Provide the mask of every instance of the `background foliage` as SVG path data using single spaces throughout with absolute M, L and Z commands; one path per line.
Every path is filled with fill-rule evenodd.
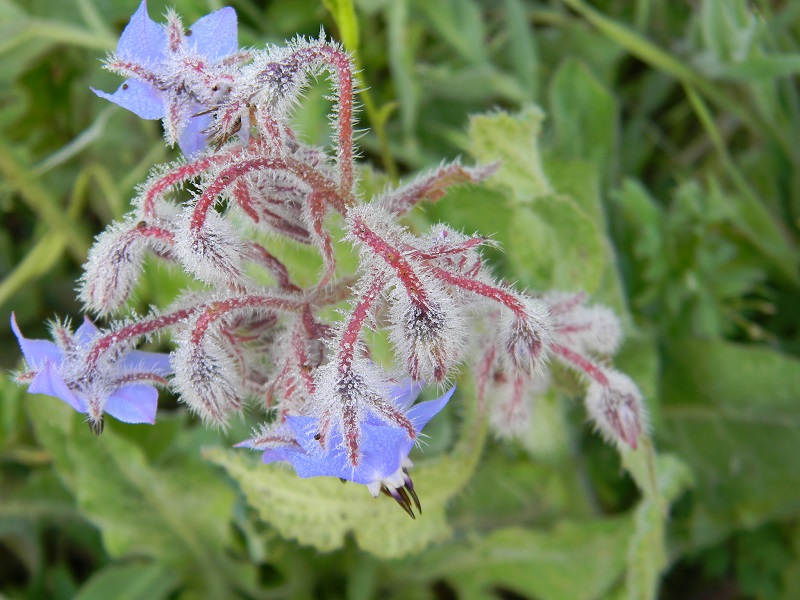
M 29 337 L 44 337 L 47 317 L 78 314 L 74 283 L 94 234 L 124 213 L 133 187 L 154 163 L 170 158 L 157 125 L 96 99 L 88 86 L 112 90 L 120 81 L 98 69 L 139 0 L 0 0 L 0 336 L 0 593 L 16 598 L 538 598 L 546 600 L 606 598 L 795 598 L 800 596 L 800 372 L 798 238 L 800 210 L 800 3 L 759 0 L 635 0 L 501 0 L 356 0 L 231 1 L 239 14 L 241 43 L 257 46 L 324 29 L 355 51 L 365 85 L 362 188 L 366 194 L 457 154 L 479 161 L 504 160 L 500 174 L 482 187 L 461 188 L 410 218 L 414 226 L 441 220 L 500 240 L 504 252 L 491 255 L 499 273 L 529 289 L 584 289 L 622 314 L 629 338 L 618 361 L 644 391 L 651 412 L 652 444 L 620 456 L 588 429 L 575 385 L 540 402 L 531 434 L 514 443 L 493 440 L 474 412 L 467 380 L 447 418 L 434 420 L 415 478 L 426 512 L 414 523 L 396 507 L 336 481 L 303 481 L 229 445 L 248 436 L 244 423 L 235 425 L 227 436 L 201 428 L 172 398 L 163 398 L 158 425 L 133 427 L 110 421 L 99 439 L 57 399 L 29 396 L 9 381 L 20 355 L 6 323 L 12 309 Z M 308 140 L 327 140 L 325 89 L 313 88 L 296 119 Z M 137 294 L 141 306 L 164 303 L 182 284 L 177 274 L 152 268 Z M 186 24 L 223 4 L 216 0 L 175 0 Z M 282 250 L 298 272 L 315 273 L 315 258 L 287 244 Z M 163 14 L 165 3 L 150 0 L 150 15 Z

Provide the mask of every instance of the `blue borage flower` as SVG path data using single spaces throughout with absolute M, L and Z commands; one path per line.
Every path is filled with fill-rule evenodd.
M 168 143 L 177 143 L 186 156 L 192 155 L 204 149 L 207 141 L 206 131 L 211 123 L 212 117 L 208 112 L 229 89 L 233 79 L 229 72 L 231 64 L 237 62 L 238 43 L 236 13 L 232 8 L 226 7 L 201 18 L 184 32 L 177 15 L 170 13 L 166 25 L 157 24 L 148 16 L 146 1 L 143 1 L 122 33 L 115 55 L 108 60 L 107 68 L 129 78 L 112 95 L 92 88 L 95 94 L 129 110 L 144 119 L 163 119 Z
M 23 336 L 12 313 L 11 326 L 17 338 L 27 365 L 27 370 L 18 376 L 18 381 L 29 383 L 28 392 L 36 394 L 44 394 L 59 398 L 80 413 L 89 414 L 91 408 L 87 391 L 75 372 L 76 358 L 84 355 L 93 342 L 102 333 L 87 317 L 73 335 L 64 328 L 58 328 L 60 345 L 48 340 L 28 339 Z M 106 395 L 102 402 L 103 411 L 121 421 L 128 423 L 154 423 L 157 407 L 158 391 L 152 384 L 156 383 L 166 385 L 165 378 L 171 371 L 168 355 L 134 350 L 124 353 L 102 376 L 102 381 L 96 383 L 93 389 L 103 389 Z
M 381 493 L 393 497 L 411 517 L 415 518 L 411 501 L 421 513 L 421 506 L 408 472 L 413 465 L 408 455 L 415 442 L 406 431 L 383 421 L 369 413 L 361 424 L 360 458 L 356 466 L 349 462 L 340 430 L 331 434 L 326 452 L 319 440 L 319 419 L 306 416 L 287 416 L 281 424 L 237 445 L 263 451 L 263 463 L 289 462 L 301 478 L 331 476 L 365 485 L 375 498 Z M 394 406 L 403 411 L 414 427 L 416 438 L 433 417 L 445 407 L 455 391 L 455 386 L 439 398 L 410 406 L 421 391 L 420 383 L 409 383 L 392 388 L 389 395 Z

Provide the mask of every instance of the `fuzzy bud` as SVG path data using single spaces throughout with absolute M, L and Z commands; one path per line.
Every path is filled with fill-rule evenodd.
M 193 228 L 191 216 L 187 215 L 179 222 L 179 227 L 176 233 L 176 254 L 186 270 L 202 281 L 212 284 L 233 282 L 241 277 L 241 263 L 243 252 L 242 243 L 230 223 L 222 216 L 212 209 L 206 215 L 202 226 Z
M 117 224 L 111 227 L 98 236 L 95 243 L 90 250 L 84 273 L 80 282 L 79 296 L 88 308 L 102 315 L 108 314 L 122 307 L 127 301 L 141 273 L 144 256 L 148 246 L 146 237 L 139 235 L 138 226 L 128 222 L 123 224 Z
M 542 300 L 550 309 L 554 336 L 578 352 L 605 355 L 614 355 L 618 349 L 622 339 L 622 328 L 618 318 L 612 310 L 602 305 L 586 306 L 584 294 L 573 294 L 553 291 L 543 295 Z
M 640 392 L 634 382 L 624 374 L 606 369 L 603 373 L 605 380 L 604 384 L 594 379 L 590 383 L 586 399 L 587 410 L 598 428 L 606 438 L 617 443 L 623 442 L 635 450 L 642 431 L 646 428 L 643 404 Z
M 492 428 L 500 437 L 515 438 L 523 438 L 533 425 L 534 412 L 537 401 L 550 387 L 552 380 L 549 370 L 532 377 L 518 375 L 509 380 L 505 375 L 496 374 L 492 394 L 492 400 L 490 404 L 490 424 Z
M 433 287 L 427 287 L 429 302 L 421 303 L 411 301 L 403 290 L 395 290 L 393 302 L 390 307 L 390 318 L 392 323 L 390 338 L 398 354 L 406 365 L 410 376 L 415 380 L 443 382 L 450 370 L 461 360 L 466 344 L 466 330 L 461 312 L 454 302 L 444 293 L 434 293 Z
M 524 312 L 505 315 L 501 327 L 501 345 L 507 358 L 515 369 L 528 375 L 533 374 L 544 357 L 549 341 L 549 324 L 546 307 L 542 302 L 532 298 L 524 298 Z
M 187 342 L 180 344 L 170 357 L 175 371 L 174 386 L 184 402 L 207 423 L 224 425 L 231 412 L 240 409 L 242 405 L 241 377 L 235 362 L 219 341 L 212 335 L 206 335 L 200 343 Z

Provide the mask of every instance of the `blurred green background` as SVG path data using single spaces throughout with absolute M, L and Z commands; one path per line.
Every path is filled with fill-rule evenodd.
M 426 512 L 413 522 L 387 499 L 373 500 L 360 486 L 300 479 L 229 445 L 246 437 L 250 421 L 235 423 L 227 435 L 205 429 L 167 396 L 156 427 L 109 423 L 99 439 L 59 400 L 29 396 L 10 380 L 21 359 L 7 322 L 12 309 L 27 337 L 46 337 L 48 318 L 80 315 L 74 283 L 94 235 L 127 211 L 133 190 L 153 165 L 177 157 L 162 144 L 159 122 L 147 122 L 92 95 L 89 86 L 112 91 L 120 80 L 99 67 L 138 4 L 135 0 L 0 0 L 0 391 L 0 598 L 281 598 L 790 599 L 800 597 L 800 406 L 798 229 L 800 209 L 800 2 L 759 0 L 596 0 L 283 0 L 235 0 L 241 45 L 257 47 L 324 30 L 355 53 L 366 93 L 361 98 L 362 190 L 367 195 L 458 155 L 466 162 L 504 160 L 499 174 L 483 186 L 454 189 L 446 198 L 411 215 L 408 224 L 419 229 L 440 220 L 497 238 L 503 251 L 489 253 L 498 274 L 528 290 L 584 289 L 619 312 L 629 336 L 617 362 L 642 388 L 651 414 L 652 445 L 620 455 L 591 432 L 580 401 L 582 390 L 562 372 L 558 391 L 539 402 L 529 434 L 514 442 L 494 440 L 475 413 L 467 376 L 451 411 L 425 430 L 431 436 L 414 475 Z M 295 119 L 307 140 L 329 145 L 325 87 L 313 85 Z M 151 267 L 136 294 L 135 309 L 168 302 L 186 280 L 175 272 Z M 204 0 L 149 1 L 154 20 L 174 5 L 187 26 L 224 3 Z M 294 269 L 314 273 L 320 262 L 286 245 Z

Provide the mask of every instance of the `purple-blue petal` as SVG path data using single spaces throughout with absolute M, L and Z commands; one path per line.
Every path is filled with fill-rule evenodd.
M 28 367 L 32 370 L 39 370 L 48 362 L 58 366 L 62 360 L 62 352 L 55 343 L 47 340 L 30 340 L 25 338 L 22 334 L 16 321 L 15 314 L 11 314 L 11 326 L 13 331 L 16 336 Z
M 235 10 L 230 7 L 225 7 L 201 18 L 190 27 L 191 35 L 186 38 L 188 47 L 193 49 L 199 54 L 213 60 L 218 60 L 234 53 L 238 50 L 237 19 Z
M 164 118 L 165 110 L 161 92 L 148 83 L 137 79 L 128 79 L 112 94 L 91 88 L 96 95 L 112 102 L 132 112 L 141 118 L 150 120 Z
M 262 462 L 265 464 L 284 461 L 288 462 L 289 458 L 286 449 L 288 447 L 280 447 L 278 448 L 268 448 L 263 450 L 262 457 Z M 238 448 L 241 447 L 252 448 L 252 445 L 248 444 L 253 440 L 247 440 L 234 445 Z
M 284 426 L 288 427 L 298 444 L 307 452 L 313 454 L 317 453 L 321 446 L 319 441 L 313 438 L 319 432 L 318 419 L 304 416 L 287 416 Z M 338 439 L 334 439 L 329 440 L 334 445 L 340 443 L 341 439 L 341 434 L 338 435 Z M 334 432 L 334 438 L 336 438 L 337 434 Z
M 262 460 L 266 463 L 285 461 L 290 463 L 300 477 L 334 476 L 362 484 L 368 484 L 381 481 L 398 471 L 414 444 L 405 430 L 368 418 L 361 422 L 360 454 L 358 467 L 351 465 L 343 445 L 342 432 L 335 430 L 328 441 L 329 448 L 326 452 L 314 438 L 319 428 L 318 419 L 304 416 L 288 416 L 283 426 L 300 446 L 288 445 L 264 450 Z M 407 414 L 417 433 L 447 404 L 455 390 L 454 386 L 439 398 L 413 406 Z M 417 383 L 395 388 L 392 396 L 398 406 L 404 406 L 410 397 L 419 392 Z M 252 447 L 248 440 L 238 446 Z
M 416 382 L 409 380 L 390 389 L 390 396 L 394 405 L 399 408 L 404 409 L 411 405 L 421 392 L 424 386 L 423 382 Z
M 125 354 L 124 358 L 120 361 L 120 365 L 126 370 L 150 373 L 163 377 L 169 375 L 173 372 L 170 362 L 170 358 L 169 354 L 134 350 Z
M 185 156 L 189 157 L 205 149 L 207 142 L 207 135 L 205 132 L 210 126 L 213 118 L 208 114 L 202 115 L 190 116 L 184 121 L 182 130 L 178 137 L 178 144 Z M 204 109 L 198 105 L 193 112 L 193 114 Z
M 99 335 L 100 331 L 98 327 L 85 315 L 83 323 L 79 326 L 74 335 L 74 338 L 77 345 L 82 346 L 91 344 L 95 338 Z
M 396 428 L 363 426 L 362 431 L 362 439 L 360 447 L 362 452 L 358 467 L 352 467 L 343 448 L 334 446 L 328 453 L 311 454 L 301 449 L 289 446 L 277 449 L 267 449 L 261 459 L 267 463 L 279 460 L 287 460 L 302 479 L 319 476 L 328 476 L 339 477 L 356 483 L 367 484 L 380 480 L 391 475 L 400 467 L 402 460 L 407 454 L 412 444 L 404 431 Z
M 108 414 L 123 422 L 130 423 L 155 423 L 158 395 L 158 391 L 152 386 L 139 384 L 121 387 L 114 392 L 106 401 L 104 411 Z
M 164 59 L 168 41 L 168 37 L 164 27 L 149 18 L 145 0 L 143 0 L 139 7 L 122 33 L 117 48 L 117 55 L 121 58 L 145 65 L 157 64 Z
M 38 394 L 43 394 L 56 397 L 67 403 L 75 410 L 82 413 L 87 412 L 88 407 L 84 401 L 78 397 L 67 387 L 66 383 L 54 364 L 48 362 L 37 372 L 28 388 L 29 393 Z
M 398 428 L 383 426 L 378 427 L 364 426 L 362 430 L 361 455 L 359 464 L 352 481 L 366 484 L 383 479 L 393 474 L 399 469 L 404 458 L 407 457 L 414 443 L 409 437 L 406 431 Z
M 408 411 L 407 415 L 414 425 L 416 432 L 421 431 L 425 426 L 437 413 L 441 411 L 451 398 L 455 390 L 455 385 L 440 398 L 420 403 L 414 406 Z

